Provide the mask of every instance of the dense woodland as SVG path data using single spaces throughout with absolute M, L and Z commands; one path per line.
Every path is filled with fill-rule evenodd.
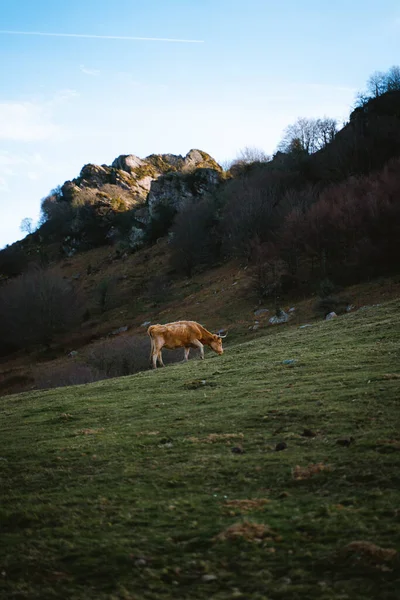
M 326 296 L 336 288 L 378 276 L 397 273 L 400 250 L 400 67 L 393 67 L 386 73 L 374 73 L 369 79 L 366 92 L 358 95 L 355 108 L 342 128 L 331 118 L 299 119 L 287 128 L 276 153 L 272 158 L 255 149 L 246 149 L 225 171 L 215 164 L 216 182 L 211 191 L 204 192 L 204 168 L 182 171 L 175 164 L 172 174 L 156 156 L 151 157 L 152 165 L 163 172 L 162 176 L 191 190 L 191 200 L 177 207 L 164 201 L 144 219 L 137 217 L 147 201 L 138 206 L 126 182 L 102 183 L 97 187 L 84 188 L 79 196 L 67 195 L 65 185 L 54 190 L 42 202 L 42 218 L 36 230 L 25 220 L 26 238 L 0 251 L 0 334 L 2 354 L 37 344 L 49 345 L 58 333 L 77 327 L 85 317 L 85 298 L 77 298 L 72 285 L 54 272 L 53 265 L 76 252 L 83 252 L 98 246 L 109 245 L 118 257 L 152 246 L 161 238 L 168 238 L 169 277 L 188 278 L 201 271 L 239 257 L 254 270 L 254 284 L 260 299 L 302 290 L 306 293 L 322 288 Z

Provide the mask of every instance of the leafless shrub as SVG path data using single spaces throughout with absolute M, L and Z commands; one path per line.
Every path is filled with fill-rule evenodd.
M 29 346 L 33 344 L 49 344 L 57 334 L 67 331 L 79 322 L 81 316 L 82 304 L 72 286 L 56 271 L 37 268 L 5 284 L 0 291 L 0 331 L 2 342 L 6 344 L 10 344 L 17 348 Z
M 81 364 L 74 362 L 68 362 L 70 363 L 61 364 L 56 366 L 52 366 L 50 370 L 48 366 L 42 366 L 37 369 L 35 373 L 35 384 L 36 388 L 41 389 L 62 387 L 90 383 L 102 379 L 101 375 L 94 369 L 87 365 Z
M 344 314 L 349 303 L 348 299 L 344 299 L 334 295 L 329 295 L 318 299 L 314 307 L 315 313 L 319 316 L 325 317 L 327 315 L 332 312 L 334 312 L 337 314 Z
M 86 358 L 86 362 L 105 377 L 116 377 L 123 376 L 146 370 L 150 367 L 150 341 L 147 335 L 143 337 L 135 336 L 125 336 L 114 339 L 105 340 L 93 346 Z M 164 351 L 163 358 L 165 363 L 180 362 L 183 358 L 183 352 L 173 351 Z
M 256 147 L 243 147 L 238 153 L 235 159 L 225 163 L 225 171 L 229 172 L 229 174 L 235 177 L 246 171 L 247 168 L 255 165 L 269 162 L 272 158 L 261 149 Z

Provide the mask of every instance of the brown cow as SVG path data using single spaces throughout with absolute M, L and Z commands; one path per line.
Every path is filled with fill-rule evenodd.
M 162 359 L 162 355 L 161 351 L 163 347 L 170 349 L 184 347 L 184 360 L 187 361 L 189 356 L 190 348 L 199 348 L 202 360 L 204 358 L 204 345 L 207 345 L 219 355 L 223 354 L 222 340 L 226 335 L 223 336 L 211 333 L 198 323 L 193 321 L 179 321 L 162 325 L 152 325 L 148 328 L 147 332 L 151 340 L 151 353 L 150 357 L 153 368 L 157 368 L 157 358 L 160 366 L 165 366 Z

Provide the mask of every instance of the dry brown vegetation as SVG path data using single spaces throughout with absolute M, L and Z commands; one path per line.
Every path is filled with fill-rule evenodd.
M 213 538 L 216 542 L 234 541 L 241 538 L 249 542 L 253 542 L 257 543 L 266 542 L 278 541 L 282 538 L 267 525 L 246 520 L 244 521 L 233 524 Z
M 143 249 L 124 258 L 118 257 L 111 248 L 97 248 L 64 260 L 58 266 L 64 280 L 72 286 L 78 296 L 85 298 L 89 317 L 77 328 L 57 337 L 47 352 L 35 347 L 28 353 L 18 352 L 3 358 L 0 364 L 0 394 L 6 394 L 30 389 L 89 382 L 98 379 L 96 365 L 82 365 L 79 360 L 109 346 L 111 356 L 113 344 L 127 349 L 138 340 L 137 351 L 132 353 L 147 364 L 150 349 L 146 329 L 142 324 L 146 321 L 163 323 L 188 318 L 201 322 L 211 330 L 228 329 L 227 345 L 264 334 L 275 334 L 282 327 L 290 327 L 319 320 L 314 311 L 315 296 L 304 293 L 282 295 L 279 300 L 283 309 L 295 306 L 296 310 L 288 324 L 275 328 L 269 325 L 268 320 L 275 312 L 275 299 L 271 298 L 260 304 L 254 285 L 254 268 L 238 259 L 207 271 L 195 274 L 191 279 L 183 279 L 170 274 L 166 239 L 149 249 Z M 396 278 L 381 278 L 371 282 L 347 287 L 339 296 L 345 295 L 356 309 L 366 305 L 377 304 L 400 296 L 400 280 Z M 113 301 L 110 308 L 101 312 L 95 292 L 106 278 L 115 281 Z M 148 295 L 146 282 L 152 281 L 156 277 L 167 278 L 170 283 L 167 296 L 155 304 Z M 182 360 L 181 351 L 165 352 L 165 360 Z M 269 314 L 255 318 L 254 311 L 261 307 L 269 308 Z M 115 336 L 110 333 L 122 326 L 128 326 L 127 331 Z M 73 360 L 67 354 L 73 350 L 79 353 Z M 251 329 L 257 319 L 260 325 L 256 332 Z

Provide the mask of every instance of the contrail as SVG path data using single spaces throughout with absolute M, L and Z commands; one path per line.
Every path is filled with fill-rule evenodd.
M 64 33 L 31 32 L 21 31 L 0 30 L 0 34 L 21 35 L 51 36 L 56 37 L 65 37 L 84 38 L 107 39 L 119 40 L 140 41 L 154 41 L 159 42 L 182 43 L 204 43 L 204 40 L 182 39 L 160 38 L 139 37 L 125 36 L 100 35 L 86 34 Z

